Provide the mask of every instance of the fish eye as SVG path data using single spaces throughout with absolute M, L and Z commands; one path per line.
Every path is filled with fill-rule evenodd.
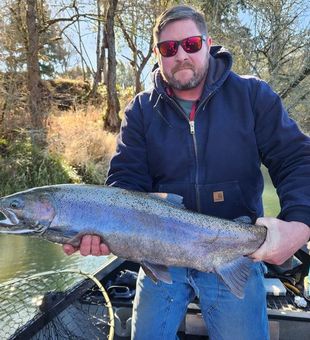
M 17 200 L 13 200 L 10 204 L 10 208 L 14 209 L 18 209 L 22 207 L 22 205 L 21 201 Z

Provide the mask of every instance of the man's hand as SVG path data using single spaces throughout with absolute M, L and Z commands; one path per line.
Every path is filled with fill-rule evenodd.
M 265 241 L 260 248 L 249 256 L 256 261 L 264 261 L 273 264 L 280 265 L 283 263 L 305 244 L 307 243 L 310 237 L 310 228 L 304 223 L 294 221 L 290 222 L 283 221 L 276 218 L 263 217 L 256 220 L 256 225 L 262 225 L 267 227 L 267 236 Z
M 90 255 L 96 256 L 109 255 L 110 251 L 107 245 L 103 243 L 101 243 L 101 239 L 99 236 L 95 235 L 84 235 L 81 240 L 79 247 L 73 247 L 72 245 L 68 244 L 64 244 L 63 247 L 64 252 L 68 255 L 72 255 L 75 252 L 79 250 L 81 255 L 85 256 Z

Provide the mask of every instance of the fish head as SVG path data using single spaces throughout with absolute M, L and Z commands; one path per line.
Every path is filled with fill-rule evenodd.
M 52 194 L 38 189 L 31 189 L 26 191 L 7 196 L 0 199 L 0 234 L 41 234 L 48 228 L 55 216 L 55 206 L 53 200 Z

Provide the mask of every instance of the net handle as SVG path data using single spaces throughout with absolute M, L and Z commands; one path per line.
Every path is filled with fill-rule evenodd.
M 61 270 L 61 272 L 76 273 L 86 277 L 91 280 L 97 285 L 103 296 L 106 303 L 106 306 L 108 310 L 109 316 L 109 322 L 110 328 L 108 338 L 108 340 L 113 340 L 114 336 L 114 332 L 115 326 L 114 316 L 112 304 L 108 295 L 105 289 L 101 283 L 94 275 L 87 273 L 80 271 L 82 270 L 64 269 L 66 270 Z

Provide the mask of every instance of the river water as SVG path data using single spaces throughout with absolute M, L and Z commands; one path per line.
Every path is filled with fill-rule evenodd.
M 105 256 L 97 257 L 90 256 L 84 257 L 77 254 L 69 256 L 65 255 L 60 245 L 54 244 L 47 241 L 32 237 L 26 236 L 20 236 L 0 235 L 0 247 L 1 251 L 0 262 L 0 339 L 7 339 L 14 334 L 15 331 L 24 325 L 36 315 L 45 295 L 49 292 L 63 292 L 77 282 L 86 278 L 78 273 L 59 272 L 62 270 L 79 270 L 85 273 L 92 273 L 106 262 L 110 258 Z
M 91 256 L 85 257 L 76 254 L 69 256 L 65 255 L 60 245 L 51 243 L 47 241 L 26 236 L 22 236 L 0 235 L 0 250 L 1 254 L 0 259 L 0 283 L 2 283 L 13 278 L 18 278 L 46 271 L 64 269 L 80 269 L 85 272 L 92 272 L 106 261 L 106 256 L 96 257 Z

